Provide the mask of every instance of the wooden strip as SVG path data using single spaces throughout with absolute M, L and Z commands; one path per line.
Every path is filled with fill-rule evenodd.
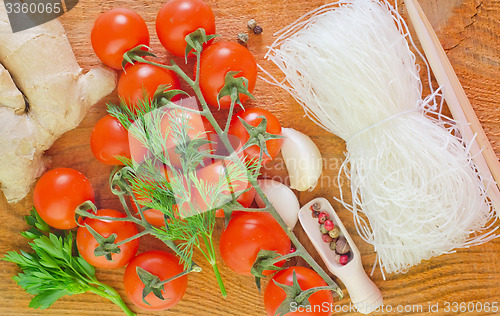
M 493 206 L 497 211 L 498 216 L 500 216 L 500 191 L 498 186 L 500 183 L 500 164 L 496 155 L 475 113 L 444 50 L 431 25 L 420 6 L 417 0 L 404 0 L 410 19 L 435 77 L 442 89 L 444 97 L 461 133 L 463 139 L 469 144 L 471 153 L 479 171 L 488 186 L 488 179 L 494 180 L 497 185 L 491 184 L 486 188 Z

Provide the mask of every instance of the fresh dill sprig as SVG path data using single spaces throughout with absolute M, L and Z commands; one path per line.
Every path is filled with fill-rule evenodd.
M 119 120 L 128 129 L 129 133 L 147 150 L 140 161 L 123 159 L 121 160 L 131 172 L 127 173 L 126 179 L 132 191 L 131 195 L 138 201 L 143 211 L 150 208 L 162 211 L 165 218 L 165 227 L 154 229 L 152 234 L 164 241 L 176 241 L 177 253 L 186 268 L 192 265 L 194 250 L 198 249 L 213 267 L 223 293 L 225 293 L 216 262 L 216 256 L 212 238 L 216 222 L 215 211 L 220 208 L 235 207 L 233 201 L 246 190 L 235 191 L 235 183 L 249 183 L 249 177 L 256 178 L 259 168 L 256 162 L 242 162 L 236 152 L 223 156 L 215 156 L 216 145 L 214 141 L 219 135 L 202 130 L 193 130 L 195 126 L 203 126 L 202 113 L 190 107 L 185 108 L 162 98 L 145 98 L 134 112 L 123 103 L 118 106 L 108 105 L 108 112 Z M 199 168 L 209 167 L 206 162 L 212 162 L 216 160 L 223 164 L 225 172 L 219 176 L 218 181 L 211 182 L 198 176 Z M 180 165 L 174 166 L 173 154 Z M 157 106 L 166 103 L 166 107 Z M 168 148 L 173 144 L 175 148 Z

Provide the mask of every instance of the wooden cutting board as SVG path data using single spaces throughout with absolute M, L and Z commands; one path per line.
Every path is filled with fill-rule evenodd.
M 432 23 L 497 154 L 500 155 L 500 25 L 500 0 L 481 1 L 463 0 L 420 0 L 421 5 Z M 377 314 L 381 315 L 396 311 L 399 305 L 414 314 L 429 314 L 438 307 L 439 314 L 455 310 L 469 311 L 474 308 L 500 301 L 500 239 L 484 245 L 441 256 L 422 263 L 405 274 L 390 275 L 384 281 L 379 270 L 375 270 L 372 279 L 380 288 L 384 296 L 385 309 Z M 279 118 L 283 126 L 292 127 L 309 135 L 319 147 L 327 163 L 318 188 L 311 192 L 297 193 L 302 204 L 321 195 L 330 200 L 362 253 L 365 270 L 370 273 L 375 256 L 372 247 L 357 237 L 350 213 L 332 199 L 339 194 L 335 176 L 343 159 L 344 144 L 340 139 L 325 132 L 306 118 L 300 106 L 284 92 L 259 80 L 254 93 L 258 100 L 249 102 L 248 106 L 259 106 L 270 110 Z M 251 34 L 248 46 L 261 65 L 273 73 L 277 73 L 270 63 L 262 60 L 267 48 L 273 41 L 273 33 L 292 22 L 303 14 L 328 1 L 306 0 L 227 1 L 207 0 L 216 15 L 217 31 L 226 40 L 234 40 L 238 32 L 247 32 L 246 22 L 254 17 L 265 30 L 259 37 Z M 181 302 L 167 313 L 173 315 L 264 315 L 263 297 L 255 288 L 253 278 L 236 275 L 221 263 L 220 269 L 228 291 L 227 299 L 221 298 L 213 273 L 202 257 L 198 253 L 194 259 L 204 267 L 203 273 L 190 275 L 187 293 Z M 105 103 L 119 100 L 115 92 L 91 109 L 78 128 L 63 135 L 46 154 L 51 160 L 49 168 L 72 167 L 87 175 L 95 188 L 97 204 L 100 208 L 120 208 L 119 202 L 108 190 L 107 179 L 110 169 L 93 158 L 89 145 L 89 137 L 94 124 L 105 115 Z M 82 67 L 87 70 L 100 63 L 91 48 L 90 31 L 94 21 L 100 13 L 115 7 L 126 7 L 136 10 L 146 21 L 150 30 L 153 50 L 164 60 L 168 57 L 157 40 L 154 27 L 155 17 L 164 0 L 81 0 L 75 8 L 61 18 L 75 53 Z M 0 261 L 0 315 L 121 315 L 120 309 L 111 303 L 92 294 L 86 294 L 63 298 L 46 311 L 28 309 L 29 297 L 11 278 L 18 271 L 15 265 Z M 25 228 L 23 217 L 33 205 L 31 195 L 16 205 L 8 205 L 0 195 L 0 257 L 10 250 L 27 249 L 26 241 L 17 232 Z M 161 312 L 146 312 L 135 308 L 125 296 L 121 280 L 124 269 L 113 271 L 98 271 L 98 278 L 116 288 L 133 311 L 143 315 L 159 315 Z M 156 241 L 150 238 L 143 240 L 140 251 L 156 248 L 165 249 Z M 286 176 L 283 164 L 279 162 L 266 171 L 269 175 Z M 349 311 L 340 314 L 357 314 L 349 308 L 349 295 L 337 303 Z M 297 234 L 319 260 L 300 228 L 296 227 Z M 221 221 L 217 228 L 215 239 L 219 236 L 222 226 Z M 400 11 L 404 16 L 404 7 L 400 4 Z

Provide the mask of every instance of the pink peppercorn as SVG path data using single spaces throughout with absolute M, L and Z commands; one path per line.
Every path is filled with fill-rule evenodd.
M 328 219 L 328 215 L 326 213 L 322 212 L 318 215 L 318 223 L 322 224 L 326 222 L 325 221 Z
M 341 255 L 339 259 L 339 263 L 342 265 L 346 265 L 348 262 L 348 255 Z
M 324 224 L 325 229 L 328 231 L 334 230 L 332 229 L 335 227 L 334 223 L 330 220 L 326 220 Z

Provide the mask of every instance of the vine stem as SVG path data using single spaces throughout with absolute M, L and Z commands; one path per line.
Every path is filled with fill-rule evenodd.
M 121 218 L 115 217 L 116 218 L 111 218 L 107 216 L 99 216 L 89 212 L 80 210 L 80 205 L 74 212 L 80 216 L 87 217 L 93 219 L 107 221 L 111 219 L 114 221 L 129 221 L 139 225 L 145 229 L 143 231 L 121 242 L 115 244 L 119 246 L 129 241 L 143 236 L 149 234 L 157 237 L 156 232 L 152 225 L 148 223 L 145 219 L 139 219 L 128 213 L 126 217 Z M 165 240 L 158 238 L 167 246 L 179 256 L 180 256 L 181 252 L 177 246 L 173 241 L 169 240 Z M 120 200 L 124 207 L 127 205 L 125 199 L 123 199 L 123 193 L 119 195 Z M 191 263 L 193 269 L 201 269 L 201 267 L 193 261 Z M 82 203 L 82 205 L 89 202 L 89 201 Z
M 179 66 L 174 63 L 172 66 L 164 65 L 152 62 L 145 59 L 141 58 L 140 62 L 148 63 L 162 68 L 169 69 L 175 72 L 191 86 L 202 108 L 200 112 L 209 122 L 219 136 L 219 138 L 229 152 L 234 150 L 231 144 L 226 131 L 222 130 L 215 118 L 211 112 L 198 84 L 199 80 L 200 60 L 201 51 L 195 51 L 196 59 L 196 77 L 193 81 Z M 336 291 L 341 298 L 342 296 L 342 292 L 338 286 L 333 280 L 321 267 L 307 251 L 292 231 L 286 224 L 279 214 L 267 198 L 254 177 L 249 177 L 250 182 L 262 199 L 268 209 L 267 211 L 274 217 L 295 246 L 301 257 L 309 264 L 312 269 L 320 275 L 329 286 L 336 288 Z M 242 164 L 241 160 L 230 156 L 229 158 L 238 164 Z M 261 152 L 259 160 L 262 160 L 262 147 Z
M 338 287 L 329 285 L 331 286 L 324 286 L 314 287 L 303 291 L 296 297 L 296 301 L 299 302 L 305 301 L 304 300 L 304 299 L 310 296 L 310 295 L 319 291 L 326 290 L 332 290 L 337 291 Z
M 310 255 L 305 248 L 300 242 L 293 232 L 286 224 L 274 207 L 269 207 L 268 212 L 275 218 L 292 242 L 295 246 L 296 250 L 303 259 L 310 265 L 312 269 L 318 273 L 329 286 L 334 287 L 340 298 L 344 297 L 341 290 L 338 286 L 333 280 Z M 267 206 L 271 204 L 258 184 L 256 180 L 250 179 L 251 184 L 253 185 L 259 195 Z
M 201 268 L 198 266 L 193 265 L 188 269 L 187 269 L 180 273 L 159 283 L 158 285 L 164 285 L 174 280 L 179 278 L 192 272 L 201 272 Z

